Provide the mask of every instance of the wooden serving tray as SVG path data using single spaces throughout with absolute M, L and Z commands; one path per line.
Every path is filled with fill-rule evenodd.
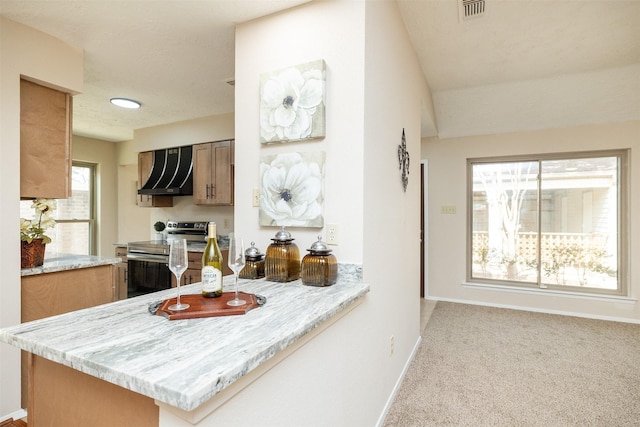
M 195 294 L 181 295 L 181 303 L 186 303 L 191 306 L 185 310 L 177 311 L 169 310 L 169 306 L 176 303 L 176 298 L 171 298 L 162 302 L 156 311 L 156 315 L 161 315 L 171 320 L 211 317 L 246 314 L 250 310 L 260 305 L 255 295 L 242 292 L 238 293 L 240 299 L 247 301 L 245 305 L 234 307 L 226 304 L 235 297 L 235 292 L 225 292 L 222 296 L 215 298 L 206 298 L 199 294 Z

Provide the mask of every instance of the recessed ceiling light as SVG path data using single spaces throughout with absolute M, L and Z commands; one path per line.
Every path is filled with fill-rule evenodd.
M 111 97 L 110 102 L 115 105 L 124 108 L 133 109 L 137 109 L 141 107 L 141 103 L 137 101 L 131 99 L 121 98 L 112 98 Z

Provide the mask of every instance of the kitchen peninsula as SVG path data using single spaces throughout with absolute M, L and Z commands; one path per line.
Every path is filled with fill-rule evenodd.
M 242 315 L 182 320 L 171 320 L 149 313 L 149 306 L 156 302 L 175 296 L 175 288 L 11 327 L 0 330 L 0 340 L 32 353 L 34 390 L 29 409 L 29 425 L 36 427 L 45 420 L 53 425 L 109 425 L 164 426 L 214 425 L 217 408 L 256 382 L 271 369 L 336 322 L 357 306 L 369 290 L 369 285 L 361 283 L 359 267 L 341 266 L 338 284 L 323 288 L 305 286 L 299 281 L 284 283 L 269 282 L 263 279 L 251 281 L 241 280 L 240 290 L 266 297 L 267 303 Z M 199 283 L 182 287 L 183 294 L 199 293 Z M 234 278 L 225 276 L 225 291 L 229 291 Z M 242 424 L 240 413 L 237 426 Z

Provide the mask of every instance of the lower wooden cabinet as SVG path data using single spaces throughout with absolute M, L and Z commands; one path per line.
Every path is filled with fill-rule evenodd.
M 26 322 L 112 302 L 114 298 L 114 265 L 103 265 L 99 266 L 26 276 L 21 278 L 21 322 Z M 27 353 L 22 351 L 22 407 L 27 407 L 28 403 Z
M 120 426 L 155 427 L 159 425 L 159 408 L 151 398 L 35 355 L 30 355 L 29 362 L 32 393 L 28 414 L 28 426 L 76 426 L 109 427 Z
M 188 252 L 188 262 L 189 260 L 188 269 L 183 274 L 181 278 L 181 286 L 187 285 L 201 281 L 202 257 L 203 252 Z M 223 265 L 223 276 L 233 274 L 233 272 L 226 263 L 228 253 L 228 249 L 221 249 L 221 253 L 225 261 Z M 172 287 L 176 287 L 175 276 L 172 275 Z
M 114 296 L 114 300 L 119 300 L 127 298 L 128 287 L 127 278 L 128 269 L 127 256 L 127 246 L 120 246 L 115 248 L 115 256 L 121 258 L 122 262 L 115 264 L 115 279 Z

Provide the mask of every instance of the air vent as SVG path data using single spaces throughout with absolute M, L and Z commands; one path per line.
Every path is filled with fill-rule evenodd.
M 459 16 L 461 21 L 468 20 L 480 17 L 485 15 L 486 11 L 485 4 L 485 0 L 459 0 Z

